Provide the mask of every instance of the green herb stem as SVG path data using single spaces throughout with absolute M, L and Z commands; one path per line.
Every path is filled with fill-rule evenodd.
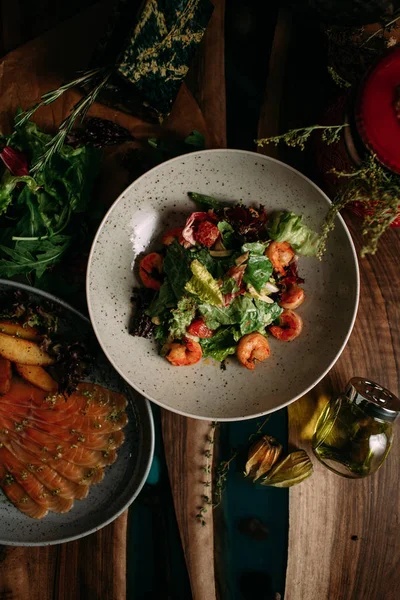
M 314 125 L 300 128 L 292 129 L 281 135 L 255 140 L 257 146 L 261 147 L 271 143 L 277 145 L 282 142 L 291 147 L 298 147 L 302 150 L 304 150 L 306 142 L 314 131 L 318 130 L 322 130 L 322 140 L 326 142 L 329 145 L 338 142 L 343 129 L 349 126 L 348 122 L 337 125 Z

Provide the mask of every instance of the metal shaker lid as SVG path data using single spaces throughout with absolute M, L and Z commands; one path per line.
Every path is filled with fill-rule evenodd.
M 388 390 L 373 381 L 359 377 L 353 377 L 347 385 L 345 393 L 349 400 L 357 405 L 371 416 L 387 422 L 394 422 L 400 412 L 400 399 Z

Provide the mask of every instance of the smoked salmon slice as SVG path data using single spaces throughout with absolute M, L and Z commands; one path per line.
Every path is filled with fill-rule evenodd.
M 43 518 L 49 511 L 62 513 L 71 510 L 75 499 L 84 499 L 88 494 L 90 486 L 103 480 L 105 467 L 112 464 L 117 459 L 117 450 L 125 440 L 123 430 L 128 420 L 126 413 L 127 400 L 124 396 L 96 384 L 83 382 L 78 385 L 76 391 L 68 396 L 43 390 L 26 380 L 13 376 L 9 386 L 0 397 L 0 486 L 11 502 L 26 515 L 38 519 Z

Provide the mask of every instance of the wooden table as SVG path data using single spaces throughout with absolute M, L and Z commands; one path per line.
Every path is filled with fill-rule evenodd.
M 304 82 L 317 82 L 319 66 L 308 60 L 319 48 L 307 50 L 298 35 L 298 23 L 294 26 L 287 14 L 249 4 L 248 10 L 235 1 L 228 7 L 226 32 L 224 37 L 225 0 L 214 0 L 215 10 L 201 50 L 188 79 L 197 104 L 188 90 L 182 92 L 178 104 L 179 111 L 168 125 L 172 131 L 183 131 L 193 123 L 205 133 L 208 147 L 225 147 L 230 140 L 248 148 L 257 133 L 261 136 L 276 134 L 299 117 L 299 99 L 305 92 Z M 399 511 L 400 507 L 399 468 L 399 448 L 397 440 L 387 461 L 374 477 L 356 481 L 339 478 L 316 463 L 313 478 L 290 490 L 289 539 L 285 600 L 391 600 L 398 597 L 400 574 Z M 312 416 L 318 399 L 333 390 L 341 390 L 351 375 L 369 376 L 398 394 L 400 314 L 397 287 L 400 283 L 398 260 L 400 253 L 399 230 L 391 230 L 383 236 L 377 255 L 360 260 L 361 294 L 358 317 L 349 343 L 330 374 L 306 397 L 289 407 L 289 443 L 308 448 L 311 428 L 305 426 Z M 126 596 L 126 547 L 127 513 L 112 524 L 82 540 L 58 546 L 33 548 L 2 547 L 0 551 L 0 598 L 20 600 L 48 600 L 52 598 L 123 600 Z M 166 442 L 174 435 L 174 452 L 167 455 L 172 488 L 175 493 L 175 506 L 191 581 L 193 598 L 197 600 L 211 600 L 219 595 L 214 584 L 214 540 L 212 527 L 200 528 L 193 518 L 194 497 L 202 492 L 188 477 L 197 470 L 202 445 L 199 441 L 208 428 L 207 424 L 163 412 L 163 434 Z M 65 18 L 67 3 L 35 2 L 47 19 L 33 19 L 28 0 L 0 3 L 1 29 L 0 49 L 5 53 L 19 46 Z M 274 34 L 253 42 L 251 48 L 264 68 L 258 67 L 254 93 L 249 101 L 257 104 L 261 78 L 264 83 L 264 98 L 258 107 L 259 119 L 246 113 L 246 107 L 235 106 L 233 95 L 246 79 L 235 80 L 233 41 L 250 44 L 251 29 L 263 14 L 266 29 Z M 106 16 L 111 2 L 103 1 L 74 18 L 68 26 L 78 37 L 95 38 L 93 31 Z M 69 66 L 61 57 L 52 63 L 52 73 L 48 81 L 65 76 L 71 70 L 82 67 L 90 54 L 88 48 L 86 52 L 73 52 Z M 114 112 L 116 119 L 140 136 L 148 135 L 148 127 Z M 268 151 L 305 170 L 309 167 L 301 157 L 294 153 L 282 155 L 274 148 Z M 360 224 L 355 217 L 345 216 L 357 248 L 361 247 Z M 315 89 L 305 100 L 307 120 L 320 97 Z M 22 68 L 21 57 L 28 56 L 29 46 L 11 55 L 15 68 Z M 231 53 L 226 87 L 224 68 L 224 39 Z M 54 43 L 65 27 L 45 35 L 41 46 Z M 70 14 L 82 7 L 82 3 L 69 3 Z M 295 80 L 286 76 L 295 67 L 299 76 Z M 186 486 L 178 485 L 186 475 Z M 96 114 L 106 115 L 99 106 Z M 244 115 L 241 128 L 240 110 Z M 58 60 L 62 66 L 57 73 Z

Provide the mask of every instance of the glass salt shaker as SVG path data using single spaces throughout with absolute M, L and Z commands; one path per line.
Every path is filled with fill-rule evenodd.
M 350 478 L 359 478 L 364 477 L 378 470 L 389 453 L 393 439 L 393 424 L 400 412 L 400 400 L 388 390 L 376 383 L 360 377 L 354 377 L 349 382 L 344 393 L 331 399 L 319 417 L 314 434 L 312 445 L 314 453 L 318 460 L 335 473 Z

